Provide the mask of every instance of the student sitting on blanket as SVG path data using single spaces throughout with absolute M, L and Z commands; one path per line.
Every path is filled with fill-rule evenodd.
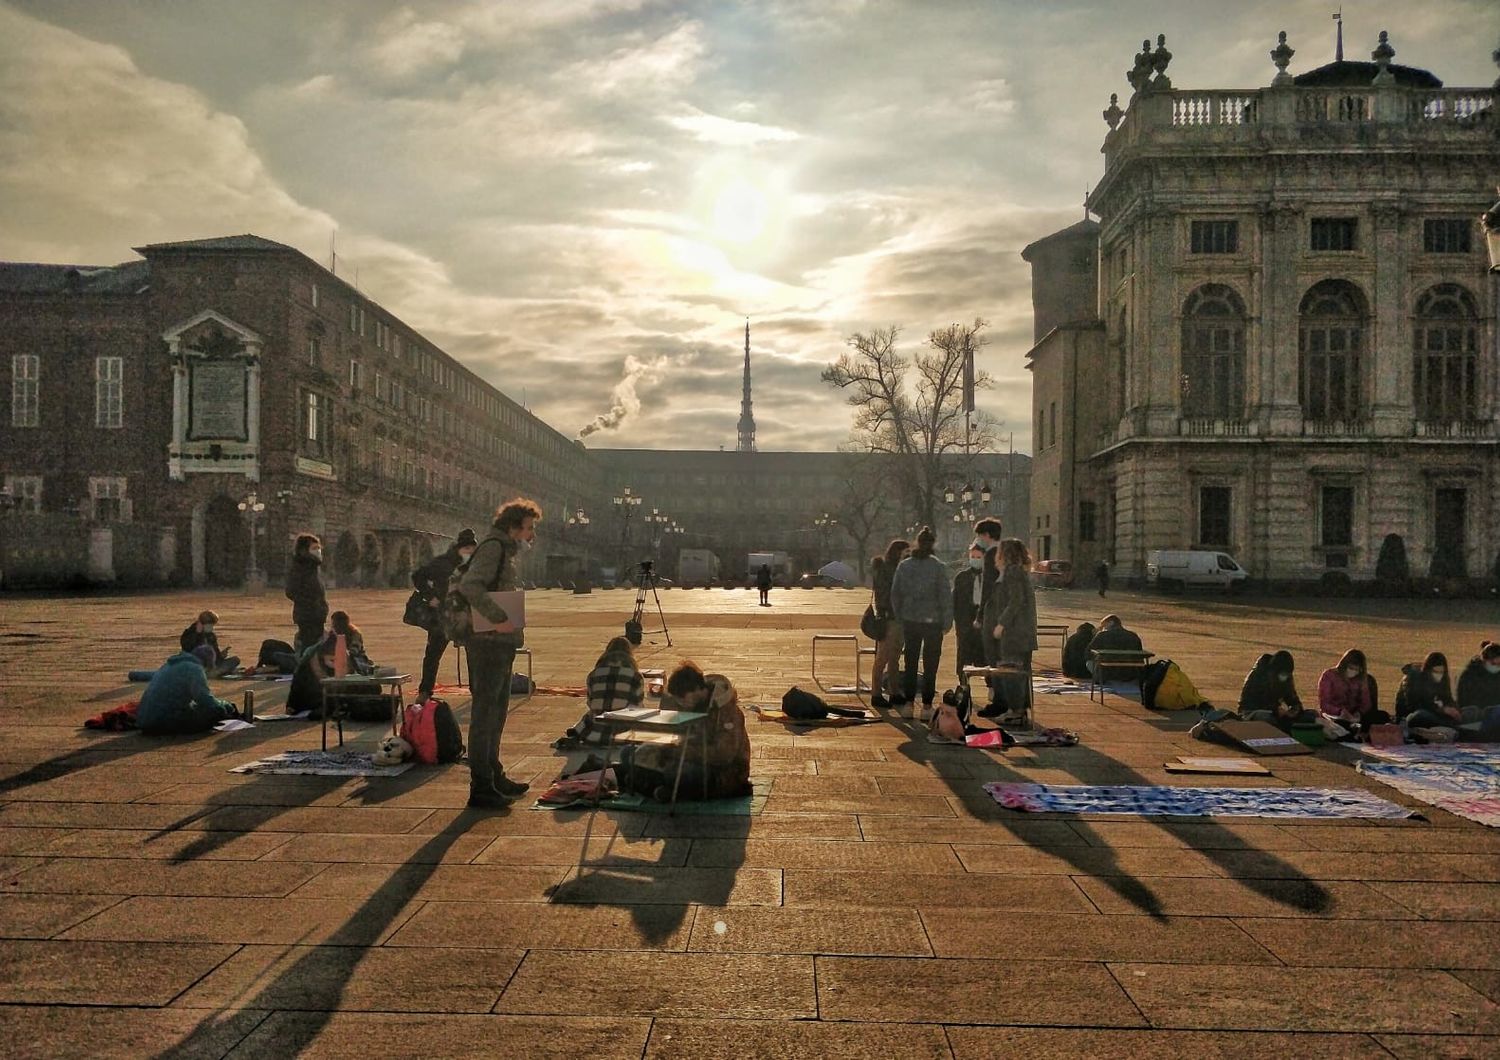
M 1353 648 L 1344 654 L 1335 667 L 1326 670 L 1321 674 L 1318 687 L 1319 709 L 1322 714 L 1341 724 L 1362 727 L 1366 730 L 1373 725 L 1389 723 L 1391 719 L 1388 713 L 1378 708 L 1378 684 L 1368 672 L 1367 660 L 1363 652 Z
M 1457 704 L 1460 709 L 1472 707 L 1485 708 L 1500 706 L 1500 642 L 1485 641 L 1481 646 L 1480 652 L 1466 665 L 1457 682 Z
M 189 734 L 207 731 L 225 719 L 240 716 L 234 705 L 213 696 L 202 660 L 209 655 L 209 648 L 200 648 L 201 655 L 185 652 L 172 655 L 155 673 L 141 696 L 136 716 L 137 727 L 146 735 Z
M 666 680 L 663 708 L 708 713 L 707 798 L 738 798 L 753 793 L 749 778 L 750 748 L 744 713 L 738 705 L 736 690 L 727 678 L 716 674 L 705 675 L 695 663 L 683 660 Z M 632 748 L 625 768 L 619 770 L 622 789 L 644 794 L 664 803 L 670 798 L 680 748 L 648 745 Z M 704 792 L 704 774 L 697 735 L 692 737 L 682 769 L 679 797 L 699 798 Z
M 580 720 L 552 745 L 556 750 L 570 750 L 581 746 L 592 731 L 597 716 L 608 711 L 641 706 L 645 696 L 645 682 L 636 664 L 631 643 L 627 638 L 620 636 L 610 640 L 586 680 L 587 696 L 586 709 Z
M 1101 619 L 1098 632 L 1089 644 L 1089 653 L 1103 650 L 1110 651 L 1143 651 L 1143 646 L 1139 635 L 1123 626 L 1121 619 L 1116 615 L 1110 614 Z M 1098 676 L 1101 682 L 1136 679 L 1141 671 L 1135 667 L 1113 667 L 1105 666 Z M 1091 672 L 1097 669 L 1097 661 L 1090 658 L 1089 665 Z
M 184 630 L 179 641 L 182 652 L 192 652 L 201 645 L 207 645 L 213 651 L 213 660 L 209 670 L 213 676 L 219 676 L 236 670 L 239 666 L 240 660 L 236 657 L 229 655 L 227 648 L 221 648 L 214 629 L 220 617 L 210 609 L 201 612 L 196 621 Z
M 1311 718 L 1311 711 L 1306 710 L 1300 700 L 1293 681 L 1294 659 L 1290 651 L 1280 650 L 1273 654 L 1262 654 L 1246 678 L 1239 698 L 1239 712 L 1245 719 L 1270 722 L 1285 731 L 1290 731 L 1294 723 L 1306 716 Z
M 362 672 L 373 672 L 373 666 L 367 658 L 362 634 L 344 611 L 335 611 L 330 618 L 330 633 L 303 652 L 293 677 L 286 705 L 286 713 L 290 715 L 310 711 L 313 717 L 320 717 L 322 709 L 322 682 L 327 678 Z M 371 684 L 370 692 L 378 694 L 380 686 Z M 362 690 L 350 689 L 350 695 Z

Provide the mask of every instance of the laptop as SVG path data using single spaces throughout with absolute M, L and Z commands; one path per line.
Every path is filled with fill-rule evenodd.
M 492 623 L 476 609 L 471 609 L 472 628 L 476 632 L 515 632 L 525 628 L 525 591 L 494 591 L 488 595 L 509 617 L 509 621 L 500 625 Z

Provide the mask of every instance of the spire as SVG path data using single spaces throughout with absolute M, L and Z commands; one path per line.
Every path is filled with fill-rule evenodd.
M 1342 27 L 1342 12 L 1341 8 L 1332 16 L 1337 25 L 1336 28 L 1336 52 L 1335 61 L 1344 61 L 1344 53 Z
M 738 439 L 737 450 L 743 452 L 751 452 L 756 450 L 755 433 L 751 392 L 750 341 L 750 327 L 747 317 L 745 328 L 743 383 L 741 414 L 738 423 Z

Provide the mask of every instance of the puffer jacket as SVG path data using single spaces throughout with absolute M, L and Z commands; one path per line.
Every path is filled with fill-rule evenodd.
M 175 721 L 191 705 L 219 710 L 221 718 L 229 716 L 232 705 L 214 696 L 209 686 L 205 669 L 194 655 L 184 652 L 170 656 L 152 678 L 140 698 L 136 719 L 138 728 L 148 734 L 160 731 L 171 731 Z
M 1280 651 L 1274 654 L 1268 653 L 1261 656 L 1245 679 L 1239 699 L 1239 708 L 1242 715 L 1254 711 L 1275 711 L 1280 707 L 1286 707 L 1298 712 L 1302 706 L 1293 678 L 1294 660 L 1290 652 Z M 1284 683 L 1277 676 L 1284 671 L 1288 676 Z
M 951 588 L 948 571 L 944 564 L 931 554 L 913 554 L 899 563 L 892 583 L 891 596 L 892 609 L 897 620 L 906 623 L 925 623 L 939 626 L 945 631 L 952 626 Z
M 1457 701 L 1459 707 L 1484 707 L 1500 705 L 1500 673 L 1490 673 L 1479 656 L 1474 656 L 1466 666 L 1459 678 L 1457 686 Z
M 1430 674 L 1423 670 L 1420 664 L 1408 664 L 1402 667 L 1403 677 L 1396 694 L 1394 703 L 1396 718 L 1400 720 L 1421 709 L 1437 714 L 1445 707 L 1456 705 L 1450 683 L 1446 674 L 1441 682 L 1433 680 Z

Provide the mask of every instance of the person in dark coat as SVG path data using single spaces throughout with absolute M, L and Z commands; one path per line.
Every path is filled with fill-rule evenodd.
M 1480 652 L 1468 663 L 1458 679 L 1457 690 L 1457 705 L 1461 708 L 1473 707 L 1484 708 L 1500 705 L 1500 642 L 1485 641 L 1481 646 Z
M 418 691 L 418 700 L 424 702 L 433 695 L 440 663 L 449 643 L 443 631 L 439 616 L 439 609 L 448 590 L 450 577 L 458 567 L 467 563 L 477 546 L 477 537 L 473 529 L 467 528 L 461 530 L 452 546 L 413 572 L 412 581 L 417 592 L 421 593 L 431 612 L 431 620 L 427 628 L 428 636 Z
M 1089 645 L 1089 653 L 1103 650 L 1114 651 L 1143 651 L 1143 645 L 1139 635 L 1125 627 L 1118 616 L 1111 614 L 1101 619 L 1098 631 Z M 1099 677 L 1101 682 L 1116 680 L 1129 680 L 1138 676 L 1139 670 L 1133 667 L 1106 667 Z
M 1294 685 L 1294 658 L 1289 651 L 1281 650 L 1274 653 L 1262 654 L 1246 678 L 1239 698 L 1239 714 L 1250 720 L 1267 721 L 1286 731 L 1304 715 L 1304 709 Z
M 328 608 L 325 590 L 320 571 L 323 554 L 321 541 L 315 534 L 300 534 L 296 540 L 294 551 L 286 582 L 285 595 L 293 604 L 292 620 L 297 629 L 295 645 L 299 652 L 322 641 Z
M 1095 573 L 1098 589 L 1098 594 L 1101 598 L 1105 597 L 1109 588 L 1110 580 L 1110 569 L 1107 561 L 1101 560 L 1096 568 Z
M 977 540 L 970 546 L 967 566 L 959 571 L 953 579 L 953 606 L 956 643 L 956 670 L 959 680 L 963 681 L 963 667 L 985 665 L 985 656 L 980 622 L 983 587 L 983 570 L 985 550 L 981 542 Z
M 915 549 L 898 566 L 891 586 L 891 604 L 897 620 L 903 625 L 904 653 L 903 693 L 907 702 L 914 703 L 918 692 L 918 663 L 921 667 L 920 691 L 922 704 L 920 715 L 913 707 L 913 716 L 924 721 L 928 719 L 936 694 L 936 677 L 941 656 L 943 638 L 952 621 L 951 588 L 946 566 L 932 553 L 937 536 L 928 526 L 918 532 Z
M 984 665 L 998 665 L 1000 660 L 999 647 L 988 623 L 984 622 L 982 616 L 998 586 L 1001 574 L 998 548 L 1003 534 L 1003 525 L 999 519 L 987 516 L 975 522 L 973 529 L 975 541 L 984 549 L 981 571 L 980 631 Z M 987 710 L 1005 710 L 998 680 L 990 678 Z
M 1071 678 L 1087 680 L 1091 676 L 1088 666 L 1088 650 L 1097 630 L 1091 623 L 1083 622 L 1067 638 L 1061 651 L 1061 667 L 1064 675 Z
M 237 657 L 228 654 L 227 649 L 221 648 L 214 629 L 220 617 L 211 610 L 202 611 L 196 621 L 184 630 L 180 639 L 181 652 L 191 653 L 201 646 L 206 646 L 212 650 L 212 661 L 207 668 L 211 675 L 218 676 L 231 672 L 238 668 L 240 661 Z
M 759 569 L 756 576 L 756 584 L 759 594 L 759 606 L 770 606 L 769 593 L 772 587 L 773 581 L 769 565 L 762 564 Z
M 1029 720 L 1026 709 L 1032 657 L 1038 645 L 1035 591 L 1029 576 L 1031 557 L 1024 543 L 1018 539 L 1009 538 L 1002 541 L 998 549 L 1002 570 L 1001 578 L 983 616 L 984 625 L 989 626 L 998 646 L 1000 662 L 1005 665 L 1018 666 L 1026 676 L 1000 678 L 1005 684 L 1002 698 L 1009 702 L 1009 709 L 994 716 L 1000 724 L 1023 724 Z M 990 707 L 979 713 L 988 718 L 996 708 Z
M 1394 700 L 1394 708 L 1397 721 L 1406 721 L 1409 726 L 1422 727 L 1456 724 L 1462 719 L 1452 689 L 1446 656 L 1438 652 L 1431 652 L 1420 665 L 1408 664 L 1402 667 L 1403 676 Z
M 910 548 L 908 540 L 897 538 L 889 543 L 883 556 L 874 557 L 873 604 L 876 617 L 885 623 L 885 634 L 876 645 L 871 674 L 872 706 L 883 710 L 907 702 L 899 690 L 888 696 L 887 689 L 900 684 L 897 678 L 897 661 L 904 644 L 904 632 L 900 622 L 896 620 L 891 601 L 891 589 L 897 567 Z

